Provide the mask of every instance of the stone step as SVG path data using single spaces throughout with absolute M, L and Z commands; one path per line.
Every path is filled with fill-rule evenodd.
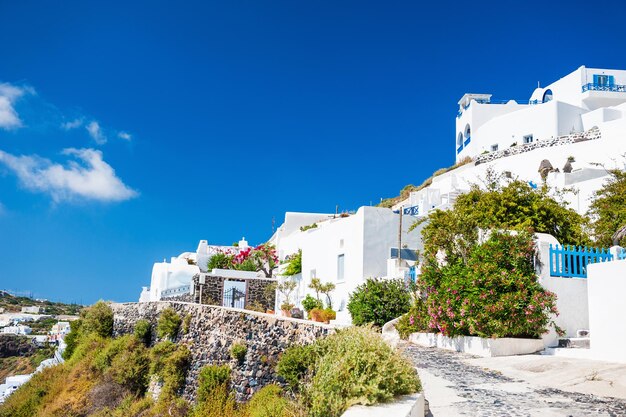
M 590 349 L 590 337 L 578 337 L 576 338 L 559 338 L 558 348 L 573 348 Z

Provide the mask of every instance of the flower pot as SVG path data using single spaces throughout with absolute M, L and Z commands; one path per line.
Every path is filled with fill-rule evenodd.
M 282 310 L 283 316 L 287 317 L 291 317 L 291 313 L 290 310 Z
M 275 311 L 273 310 L 267 309 L 266 312 L 268 314 L 275 314 Z

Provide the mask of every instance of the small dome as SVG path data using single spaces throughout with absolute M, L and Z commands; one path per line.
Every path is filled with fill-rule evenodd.
M 541 88 L 539 87 L 535 89 L 530 98 L 530 102 L 533 102 L 542 103 L 544 98 L 545 88 Z

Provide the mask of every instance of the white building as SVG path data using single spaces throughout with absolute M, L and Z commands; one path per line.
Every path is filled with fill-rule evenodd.
M 624 118 L 626 98 L 626 71 L 589 68 L 582 66 L 573 72 L 548 86 L 535 88 L 528 100 L 518 102 L 511 100 L 498 102 L 491 100 L 491 94 L 466 94 L 460 99 L 456 122 L 456 147 L 457 161 L 468 156 L 472 158 L 482 153 L 505 149 L 514 144 L 520 145 L 587 131 L 597 127 L 603 130 L 602 126 L 610 127 L 611 122 Z
M 185 252 L 176 257 L 172 257 L 170 262 L 165 261 L 153 264 L 150 287 L 143 287 L 139 300 L 140 302 L 157 301 L 165 297 L 170 297 L 178 295 L 189 294 L 191 289 L 191 283 L 192 277 L 200 272 L 206 272 L 209 259 L 215 254 L 221 251 L 236 253 L 242 249 L 248 248 L 248 243 L 243 237 L 237 246 L 223 246 L 209 245 L 205 239 L 200 241 L 196 252 Z
M 49 341 L 58 341 L 64 338 L 71 330 L 70 323 L 66 321 L 60 321 L 53 325 L 49 333 Z
M 472 184 L 481 185 L 489 170 L 526 181 L 535 186 L 543 182 L 539 167 L 543 160 L 548 160 L 555 169 L 546 176 L 547 184 L 555 190 L 571 190 L 563 197 L 570 207 L 583 214 L 587 211 L 594 192 L 600 188 L 608 177 L 607 169 L 626 169 L 626 71 L 587 68 L 583 66 L 561 79 L 543 88 L 537 88 L 523 104 L 511 100 L 503 104 L 492 101 L 490 94 L 465 94 L 460 101 L 456 122 L 456 162 L 470 158 L 474 161 L 433 178 L 431 185 L 411 194 L 409 198 L 393 208 L 413 206 L 423 215 L 435 208 L 445 209 L 453 203 L 458 195 L 469 190 Z
M 373 207 L 361 207 L 357 212 L 346 217 L 312 213 L 286 213 L 284 222 L 269 241 L 276 246 L 280 260 L 302 249 L 302 273 L 294 278 L 300 283 L 293 300 L 298 307 L 306 294 L 316 295 L 309 287 L 312 278 L 317 277 L 323 282 L 332 282 L 337 286 L 332 295 L 333 308 L 337 311 L 337 322 L 349 323 L 351 319 L 346 307 L 351 292 L 369 277 L 404 277 L 404 271 L 415 261 L 415 250 L 419 248 L 420 235 L 419 231 L 408 233 L 408 229 L 415 219 L 404 217 L 400 246 L 405 248 L 402 252 L 403 261 L 401 265 L 397 265 L 397 254 L 400 216 L 389 209 Z M 279 299 L 276 305 L 280 305 L 283 300 Z
M 3 328 L 2 331 L 5 334 L 26 335 L 28 335 L 32 333 L 32 329 L 28 326 L 22 325 L 15 325 L 13 326 L 8 326 Z
M 26 306 L 21 308 L 21 312 L 24 313 L 35 314 L 39 314 L 43 312 L 43 308 L 39 306 Z

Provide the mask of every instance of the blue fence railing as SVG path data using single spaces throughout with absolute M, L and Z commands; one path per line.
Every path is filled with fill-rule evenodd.
M 550 275 L 557 277 L 570 277 L 587 278 L 587 265 L 600 262 L 604 262 L 613 260 L 613 256 L 608 249 L 602 248 L 594 248 L 570 246 L 553 246 L 551 243 L 549 252 L 550 264 Z
M 456 153 L 459 154 L 463 149 L 463 144 L 461 144 L 461 145 L 457 147 Z
M 464 147 L 468 145 L 470 142 L 471 141 L 471 137 L 469 135 L 464 141 Z
M 606 85 L 602 84 L 586 83 L 588 84 L 583 84 L 582 88 L 582 92 L 591 91 L 598 91 L 619 92 L 626 92 L 626 85 Z
M 618 252 L 618 259 L 621 260 L 626 260 L 626 248 L 622 248 L 620 252 Z

